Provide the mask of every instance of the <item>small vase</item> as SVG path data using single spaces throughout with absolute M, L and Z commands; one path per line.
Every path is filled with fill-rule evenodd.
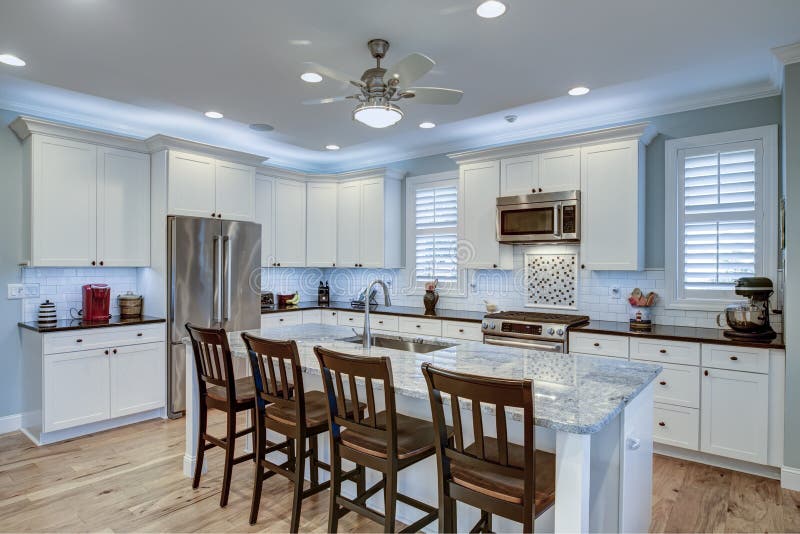
M 435 308 L 439 298 L 439 294 L 434 291 L 426 290 L 423 300 L 424 305 L 425 309 L 425 315 L 436 315 Z
M 650 307 L 629 306 L 630 312 L 630 328 L 633 330 L 650 331 L 652 328 L 652 316 Z

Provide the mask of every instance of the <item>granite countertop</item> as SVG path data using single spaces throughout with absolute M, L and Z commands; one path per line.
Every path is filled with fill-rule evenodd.
M 273 339 L 293 339 L 297 342 L 304 373 L 321 375 L 313 347 L 317 345 L 349 354 L 375 356 L 387 356 L 391 357 L 395 390 L 397 394 L 418 399 L 428 399 L 427 386 L 421 372 L 421 364 L 426 361 L 441 367 L 478 375 L 519 379 L 528 377 L 534 379 L 535 405 L 535 425 L 577 434 L 591 434 L 600 430 L 620 413 L 627 402 L 637 396 L 661 371 L 661 366 L 599 357 L 553 353 L 482 344 L 478 342 L 467 342 L 425 354 L 374 347 L 366 351 L 359 345 L 342 341 L 346 337 L 352 336 L 352 330 L 348 327 L 313 324 L 302 325 L 249 331 L 254 334 Z M 240 332 L 229 332 L 230 347 L 235 357 L 248 358 Z
M 382 314 L 387 314 L 403 316 L 425 318 L 455 320 L 480 323 L 485 315 L 483 311 L 452 310 L 446 309 L 437 309 L 435 315 L 425 315 L 423 307 L 396 306 L 372 305 L 369 313 Z M 349 301 L 333 301 L 328 305 L 321 305 L 313 301 L 305 301 L 289 307 L 281 307 L 261 308 L 261 314 L 319 309 L 330 309 L 342 311 L 364 312 L 363 308 L 352 307 Z
M 570 332 L 577 332 L 619 335 L 692 342 L 722 344 L 760 348 L 785 349 L 783 337 L 780 333 L 775 339 L 766 341 L 733 339 L 726 337 L 721 329 L 662 325 L 654 324 L 651 331 L 645 331 L 631 330 L 629 324 L 624 322 L 602 321 L 593 320 L 586 324 L 570 328 Z
M 111 327 L 140 325 L 145 324 L 164 323 L 166 319 L 149 316 L 142 316 L 134 318 L 124 318 L 117 316 L 113 316 L 107 321 L 99 321 L 91 322 L 78 319 L 71 319 L 59 320 L 55 327 L 40 327 L 37 321 L 27 322 L 18 322 L 19 327 L 43 333 L 76 330 Z

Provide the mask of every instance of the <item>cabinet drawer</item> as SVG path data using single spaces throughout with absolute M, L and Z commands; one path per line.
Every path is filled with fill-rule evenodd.
M 298 312 L 284 312 L 280 313 L 272 313 L 261 315 L 261 328 L 273 328 L 283 326 L 292 326 L 302 324 L 302 314 Z
M 654 441 L 665 444 L 694 450 L 698 450 L 699 442 L 699 409 L 659 404 L 655 404 L 654 409 Z
M 631 358 L 652 361 L 675 364 L 700 365 L 700 343 L 672 341 L 654 339 L 630 338 L 630 352 Z
M 660 403 L 682 406 L 692 408 L 699 408 L 700 394 L 700 368 L 694 366 L 667 364 L 662 364 L 663 370 L 655 381 L 654 401 Z
M 442 336 L 450 338 L 461 339 L 475 341 L 483 341 L 483 335 L 480 323 L 476 323 L 457 321 L 446 321 L 442 321 Z
M 363 313 L 349 312 L 343 311 L 338 313 L 338 324 L 340 325 L 353 327 L 358 328 L 363 328 L 364 322 L 364 317 Z
M 399 320 L 399 331 L 404 333 L 425 335 L 438 337 L 442 335 L 442 322 L 441 320 L 400 317 Z
M 313 310 L 306 310 L 302 311 L 302 320 L 303 324 L 318 324 L 322 323 L 322 310 L 317 309 Z
M 619 336 L 596 334 L 587 334 L 570 332 L 569 337 L 569 353 L 574 352 L 593 355 L 609 356 L 623 358 L 628 358 L 628 338 L 625 336 Z
M 769 371 L 769 350 L 765 349 L 709 344 L 702 344 L 702 362 L 704 367 L 754 372 L 767 374 Z
M 143 343 L 162 342 L 166 341 L 165 324 L 146 324 L 137 326 L 113 327 L 44 334 L 43 338 L 43 354 L 50 354 L 70 352 L 116 346 L 123 346 Z
M 397 332 L 399 327 L 399 317 L 390 315 L 378 314 L 374 315 L 370 314 L 370 328 L 374 330 L 379 330 Z

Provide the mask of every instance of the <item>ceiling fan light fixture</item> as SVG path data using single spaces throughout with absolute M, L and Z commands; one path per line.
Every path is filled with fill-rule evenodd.
M 26 65 L 26 62 L 22 59 L 12 54 L 4 53 L 0 55 L 0 62 L 7 65 L 17 67 L 22 67 Z
M 403 112 L 399 107 L 389 103 L 371 103 L 365 102 L 356 107 L 353 113 L 353 119 L 372 128 L 385 128 L 393 125 L 400 121 L 403 117 Z
M 507 8 L 505 4 L 497 0 L 486 0 L 479 5 L 476 10 L 477 15 L 483 18 L 496 18 L 504 14 Z

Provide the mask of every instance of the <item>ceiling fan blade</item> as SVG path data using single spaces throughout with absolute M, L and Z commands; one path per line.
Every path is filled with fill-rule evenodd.
M 416 53 L 412 53 L 401 60 L 388 70 L 388 76 L 398 79 L 400 88 L 404 88 L 426 74 L 435 66 L 435 62 L 430 58 L 422 54 Z
M 430 87 L 412 87 L 405 90 L 406 94 L 412 93 L 415 96 L 409 97 L 414 102 L 425 104 L 452 105 L 459 103 L 463 95 L 463 91 L 453 89 Z
M 351 96 L 338 96 L 334 97 L 328 97 L 320 99 L 316 99 L 306 100 L 301 103 L 307 105 L 326 104 L 336 102 L 343 101 L 350 98 L 354 98 Z
M 325 77 L 346 83 L 349 83 L 357 87 L 365 87 L 365 84 L 357 77 L 351 76 L 335 69 L 312 62 L 307 62 L 304 64 L 307 71 L 311 72 L 315 72 Z

